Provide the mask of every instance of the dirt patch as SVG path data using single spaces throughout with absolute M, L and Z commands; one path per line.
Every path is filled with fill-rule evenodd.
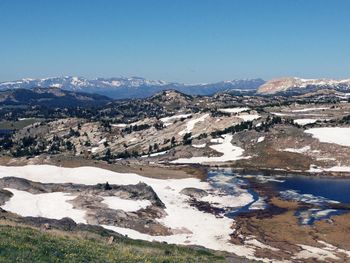
M 332 217 L 332 220 L 321 221 L 317 222 L 313 225 L 309 226 L 300 225 L 294 214 L 300 207 L 300 203 L 292 201 L 286 201 L 275 197 L 270 200 L 271 205 L 281 208 L 284 212 L 270 217 L 264 216 L 259 216 L 259 213 L 254 214 L 250 214 L 248 220 L 247 215 L 241 215 L 236 217 L 234 227 L 235 231 L 232 237 L 232 242 L 236 244 L 244 244 L 246 236 L 254 236 L 257 241 L 277 249 L 277 251 L 263 248 L 256 251 L 255 256 L 269 258 L 279 260 L 293 259 L 302 249 L 300 245 L 306 245 L 319 248 L 324 248 L 323 244 L 317 241 L 323 241 L 336 247 L 342 249 L 349 250 L 350 246 L 350 241 L 347 234 L 350 233 L 350 215 L 348 214 Z M 338 252 L 334 252 L 340 260 L 330 259 L 326 262 L 345 262 L 350 259 L 344 253 Z M 295 262 L 306 262 L 310 259 L 292 261 Z

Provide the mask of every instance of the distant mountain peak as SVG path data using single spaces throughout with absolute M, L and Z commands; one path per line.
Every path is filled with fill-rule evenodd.
M 258 93 L 263 94 L 274 94 L 284 92 L 300 92 L 303 90 L 315 90 L 323 88 L 346 90 L 350 90 L 350 79 L 339 80 L 329 79 L 321 78 L 323 79 L 307 79 L 295 77 L 284 77 L 282 78 L 273 79 L 265 83 L 258 88 Z

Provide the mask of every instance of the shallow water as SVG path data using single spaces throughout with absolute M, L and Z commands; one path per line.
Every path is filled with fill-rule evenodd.
M 208 173 L 208 181 L 215 187 L 219 187 L 229 193 L 234 194 L 239 189 L 245 188 L 251 194 L 254 201 L 240 208 L 234 210 L 227 213 L 226 216 L 233 217 L 240 213 L 258 209 L 266 209 L 266 205 L 257 205 L 260 197 L 253 189 L 249 187 L 249 182 L 248 178 L 253 178 L 262 183 L 267 184 L 285 199 L 299 201 L 315 205 L 317 208 L 302 210 L 297 211 L 295 215 L 301 224 L 311 224 L 317 220 L 322 220 L 330 218 L 331 216 L 341 214 L 350 211 L 330 208 L 335 204 L 350 204 L 350 178 L 326 178 L 306 176 L 270 176 L 268 177 L 260 175 L 244 175 L 235 173 L 228 169 L 224 170 L 213 170 Z
M 301 194 L 311 194 L 315 196 L 319 196 L 342 203 L 350 203 L 350 179 L 342 178 L 325 178 L 306 176 L 297 176 L 295 177 L 283 177 L 283 182 L 279 183 L 275 182 L 271 182 L 279 191 L 290 190 L 296 191 Z

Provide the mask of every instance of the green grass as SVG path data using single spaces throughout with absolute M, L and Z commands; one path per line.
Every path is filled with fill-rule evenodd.
M 163 244 L 140 241 L 135 241 L 127 239 L 120 241 L 118 240 L 109 245 L 105 239 L 95 237 L 85 238 L 59 233 L 48 231 L 40 231 L 35 229 L 24 227 L 17 227 L 0 225 L 0 262 L 71 262 L 157 262 L 161 263 L 170 262 L 225 262 L 224 258 L 206 250 L 197 250 L 189 248 Z

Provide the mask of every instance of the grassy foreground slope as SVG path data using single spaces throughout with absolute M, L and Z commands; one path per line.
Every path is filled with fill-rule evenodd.
M 14 226 L 0 225 L 0 262 L 163 262 L 226 262 L 225 258 L 214 254 L 206 250 L 200 250 L 172 245 L 131 240 L 129 239 L 115 241 L 109 245 L 106 239 L 95 237 L 72 236 L 65 232 L 49 231 L 41 231 L 37 229 L 19 226 Z

